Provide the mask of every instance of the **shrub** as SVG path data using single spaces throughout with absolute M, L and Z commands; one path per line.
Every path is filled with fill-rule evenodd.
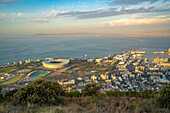
M 2 87 L 0 87 L 0 102 L 3 102 L 3 97 L 2 92 L 1 94 Z
M 148 112 L 152 112 L 151 105 L 150 103 L 146 102 L 141 102 L 137 104 L 139 105 L 139 107 L 144 110 L 144 111 L 148 113 Z
M 95 84 L 95 83 L 91 84 L 87 84 L 83 90 L 82 92 L 84 96 L 91 96 L 96 94 L 99 93 L 100 87 L 100 86 Z
M 136 97 L 140 96 L 140 93 L 135 91 L 127 91 L 126 94 L 128 96 L 133 96 L 131 97 L 136 96 Z
M 134 91 L 132 91 L 122 92 L 118 90 L 113 90 L 115 91 L 109 91 L 105 93 L 109 96 L 116 96 L 114 97 L 125 96 L 125 95 L 128 96 L 133 96 L 131 97 L 136 96 L 137 97 L 141 96 L 141 93 Z
M 133 104 L 129 104 L 128 109 L 132 111 L 135 110 L 136 106 Z
M 81 93 L 77 92 L 68 92 L 68 94 L 67 92 L 65 96 L 68 97 L 81 97 Z
M 89 100 L 86 101 L 78 103 L 81 105 L 84 104 L 92 104 L 93 102 Z
M 14 95 L 18 90 L 19 89 L 16 89 L 6 92 L 3 98 L 4 98 L 4 101 L 11 101 Z
M 107 96 L 106 94 L 100 93 L 99 94 L 93 95 L 92 98 L 99 98 L 100 99 Z
M 142 92 L 142 93 L 147 94 L 153 94 L 153 91 L 149 89 L 144 89 Z
M 106 94 L 108 96 L 113 96 L 117 97 L 121 95 L 121 92 L 117 90 L 113 90 L 115 91 L 107 91 Z
M 19 89 L 14 95 L 14 96 L 13 100 L 15 104 L 25 105 L 30 104 L 48 105 L 57 105 L 63 103 L 63 98 L 61 97 L 65 95 L 64 91 L 61 86 L 60 86 L 58 82 L 47 81 L 43 80 L 38 80 L 34 82 L 30 84 L 29 84 L 23 88 Z
M 161 106 L 159 107 L 168 108 L 170 109 L 170 82 L 169 84 L 163 87 L 159 92 L 158 96 L 157 96 L 156 100 L 158 104 L 159 105 Z

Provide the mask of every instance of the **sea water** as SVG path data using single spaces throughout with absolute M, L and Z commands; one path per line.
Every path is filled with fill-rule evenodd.
M 153 57 L 154 58 L 158 56 L 165 57 L 169 57 L 166 55 L 155 55 L 151 54 L 151 52 L 158 51 L 167 51 L 170 47 L 170 37 L 14 37 L 8 38 L 4 37 L 0 37 L 0 65 L 2 65 L 8 63 L 16 62 L 25 60 L 30 59 L 37 60 L 35 59 L 55 58 L 61 57 L 80 58 L 84 58 L 85 54 L 87 54 L 87 58 L 94 57 L 104 57 L 109 55 L 110 54 L 120 53 L 123 51 L 127 51 L 136 48 L 142 48 L 139 50 L 143 50 L 147 52 L 146 57 L 152 58 Z

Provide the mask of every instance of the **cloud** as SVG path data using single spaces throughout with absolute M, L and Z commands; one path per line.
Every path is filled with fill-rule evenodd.
M 28 22 L 39 23 L 48 23 L 50 21 L 47 19 L 31 19 L 33 20 L 28 20 Z
M 81 32 L 79 33 L 69 33 L 55 34 L 45 34 L 43 33 L 35 34 L 36 36 L 47 37 L 72 37 L 75 36 L 73 37 L 86 36 L 98 36 L 99 34 L 94 33 L 96 34 L 93 33 Z
M 5 13 L 0 13 L 0 17 L 3 18 L 1 17 L 6 17 L 8 15 Z
M 162 37 L 160 36 L 165 37 L 169 37 L 170 35 L 170 29 L 167 29 L 163 30 L 149 30 L 151 31 L 146 30 L 142 30 L 134 32 L 134 30 L 126 32 L 114 32 L 114 31 L 111 33 L 89 33 L 85 32 L 75 33 L 71 33 L 55 34 L 45 34 L 43 33 L 35 34 L 35 36 L 46 37 L 75 37 L 90 36 L 118 36 L 125 37 L 123 36 L 128 37 L 126 36 L 138 37 L 143 36 L 141 37 L 145 36 L 146 37 L 155 36 Z
M 110 3 L 111 7 L 113 5 L 134 5 L 139 4 L 144 2 L 148 2 L 152 4 L 158 1 L 161 1 L 159 0 L 114 0 L 116 1 L 111 1 Z M 163 3 L 167 2 L 169 0 L 164 0 Z
M 55 11 L 53 10 L 49 15 L 43 16 L 44 18 L 51 19 L 59 18 L 68 17 L 74 17 L 78 19 L 85 19 L 100 18 L 114 16 L 129 14 L 141 13 L 154 12 L 159 12 L 170 11 L 170 9 L 158 9 L 153 6 L 151 7 L 141 7 L 137 9 L 133 8 L 121 8 L 120 10 L 114 9 L 116 8 L 111 8 L 107 10 L 102 9 L 98 10 L 90 11 L 75 11 L 65 12 Z
M 100 27 L 104 27 L 108 26 L 110 27 L 119 26 L 128 26 L 141 25 L 156 24 L 160 24 L 165 23 L 169 24 L 170 22 L 170 15 L 159 15 L 161 16 L 157 16 L 150 18 L 131 18 L 116 20 L 108 21 L 100 23 Z
M 13 18 L 17 16 L 17 13 L 0 13 L 0 19 L 4 18 L 8 19 L 6 18 L 10 19 L 8 18 Z
M 22 1 L 20 0 L 0 0 L 0 4 L 6 4 L 18 1 Z
M 17 16 L 22 16 L 24 14 L 22 13 L 18 13 Z

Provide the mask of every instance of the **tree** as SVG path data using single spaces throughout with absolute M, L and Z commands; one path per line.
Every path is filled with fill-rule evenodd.
M 3 96 L 1 92 L 2 88 L 1 86 L 0 88 L 0 102 L 4 101 L 3 100 Z
M 13 89 L 13 90 L 6 92 L 3 98 L 4 98 L 4 101 L 11 101 L 12 100 L 14 95 L 18 90 L 19 89 Z
M 1 86 L 0 89 L 0 93 L 1 95 L 2 88 Z
M 144 89 L 142 92 L 142 93 L 147 94 L 152 94 L 154 92 L 150 89 Z
M 82 92 L 84 96 L 91 96 L 95 94 L 99 93 L 100 87 L 100 86 L 95 84 L 95 83 L 91 84 L 87 84 L 83 90 Z
M 28 103 L 31 104 L 48 105 L 55 105 L 62 104 L 63 102 L 63 98 L 61 97 L 65 95 L 64 91 L 65 92 L 59 84 L 58 82 L 47 81 L 43 80 L 38 80 L 34 82 L 29 84 L 23 88 L 19 89 L 14 95 L 14 100 L 13 98 L 14 103 L 23 105 L 27 105 Z
M 170 82 L 169 84 L 163 87 L 160 91 L 157 98 L 156 99 L 157 103 L 162 107 L 165 108 L 169 108 L 170 110 Z

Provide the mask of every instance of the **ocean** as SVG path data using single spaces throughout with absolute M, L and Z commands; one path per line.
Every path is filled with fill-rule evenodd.
M 170 37 L 27 37 L 21 38 L 23 37 L 8 38 L 4 37 L 0 37 L 0 65 L 2 65 L 16 61 L 16 62 L 25 60 L 30 59 L 37 60 L 35 59 L 56 58 L 61 57 L 80 58 L 84 58 L 85 54 L 87 54 L 87 58 L 96 57 L 104 57 L 109 55 L 110 54 L 120 53 L 123 51 L 127 51 L 136 48 L 142 48 L 139 50 L 143 50 L 147 52 L 146 57 L 153 58 L 160 56 L 161 57 L 169 57 L 166 55 L 155 55 L 151 54 L 151 52 L 158 51 L 167 51 L 170 47 Z M 139 40 L 144 40 L 142 41 Z

